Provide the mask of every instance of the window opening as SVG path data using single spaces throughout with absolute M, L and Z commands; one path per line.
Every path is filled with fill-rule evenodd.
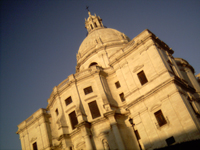
M 120 88 L 121 86 L 118 80 L 115 84 L 116 88 Z
M 137 140 L 141 139 L 139 134 L 138 130 L 134 130 Z
M 97 27 L 97 25 L 94 21 L 94 26 Z
M 148 82 L 148 81 L 145 75 L 144 71 L 142 71 L 137 74 L 140 81 L 141 85 L 143 85 Z
M 122 102 L 125 101 L 124 93 L 119 94 L 120 97 Z
M 32 144 L 33 148 L 33 150 L 38 150 L 36 141 L 35 143 Z
M 85 96 L 86 95 L 93 92 L 92 87 L 90 86 L 84 89 Z
M 57 117 L 59 114 L 58 109 L 55 110 Z
M 75 129 L 75 127 L 78 123 L 78 122 L 75 111 L 74 111 L 70 113 L 69 116 L 72 128 L 73 129 Z
M 96 101 L 91 101 L 93 102 L 88 103 L 93 120 L 94 119 L 101 116 L 99 109 L 97 105 Z
M 99 65 L 95 62 L 94 62 L 90 64 L 89 67 Z
M 91 28 L 92 30 L 93 28 L 92 24 L 91 26 L 90 24 Z
M 69 97 L 65 100 L 65 102 L 66 106 L 70 104 L 71 102 L 72 104 L 72 100 L 71 96 Z
M 175 140 L 173 136 L 165 140 L 168 146 L 173 144 L 174 142 L 175 144 Z
M 154 114 L 160 127 L 166 124 L 167 123 L 165 119 L 161 110 L 158 111 L 154 113 Z

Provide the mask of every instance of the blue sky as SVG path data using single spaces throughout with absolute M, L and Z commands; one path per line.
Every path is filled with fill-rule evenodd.
M 19 137 L 16 133 L 18 124 L 19 124 L 40 108 L 46 108 L 48 99 L 52 91 L 53 87 L 57 85 L 71 74 L 75 73 L 76 59 L 76 54 L 82 41 L 86 36 L 86 30 L 84 26 L 84 20 L 88 17 L 86 5 L 88 5 L 92 15 L 95 13 L 103 19 L 103 24 L 109 28 L 114 28 L 126 34 L 131 40 L 145 29 L 149 29 L 151 31 L 174 50 L 174 57 L 178 57 L 183 58 L 189 62 L 196 70 L 196 74 L 200 73 L 200 52 L 199 48 L 200 40 L 200 0 L 170 0 L 166 1 L 162 0 L 98 0 L 31 0 L 1 0 L 1 25 L 0 56 L 1 63 L 0 70 L 1 72 L 0 77 L 1 81 L 0 94 L 0 149 L 21 149 L 21 145 Z

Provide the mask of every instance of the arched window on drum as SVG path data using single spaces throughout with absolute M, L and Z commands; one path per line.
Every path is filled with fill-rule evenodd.
M 89 68 L 93 66 L 97 66 L 98 64 L 96 62 L 92 62 L 89 66 Z

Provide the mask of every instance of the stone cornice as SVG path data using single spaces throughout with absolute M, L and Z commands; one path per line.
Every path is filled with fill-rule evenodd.
M 115 115 L 115 111 L 110 111 L 103 114 L 105 115 L 103 116 L 107 117 L 114 116 Z
M 70 137 L 70 135 L 68 134 L 63 134 L 59 136 L 57 140 L 60 141 L 63 139 L 69 139 Z
M 89 51 L 91 52 L 87 54 L 87 53 L 84 54 L 80 57 L 82 57 L 81 59 L 77 59 L 77 68 L 81 68 L 79 67 L 84 63 L 91 57 L 96 54 L 100 51 L 105 50 L 109 48 L 120 46 L 128 43 L 128 41 L 126 40 L 121 40 L 123 41 L 118 41 L 110 43 L 102 44 L 102 45 L 98 47 L 94 47 L 91 49 L 94 49 Z
M 186 67 L 190 69 L 194 75 L 195 71 L 194 68 L 185 60 L 181 58 L 175 58 L 175 60 L 178 66 L 180 66 L 186 68 Z
M 51 115 L 43 111 L 46 111 L 46 109 L 42 109 L 43 112 L 38 115 L 35 114 L 40 110 L 40 109 L 32 115 L 20 124 L 18 126 L 18 131 L 15 133 L 19 134 L 24 131 L 24 130 L 28 128 L 32 125 L 37 121 L 38 121 L 38 122 L 37 126 L 40 126 L 40 124 L 45 123 L 49 123 L 48 117 L 49 119 L 51 116 Z M 39 121 L 42 117 L 44 119 L 41 123 L 41 120 L 39 123 Z
M 106 122 L 104 121 L 108 120 L 103 117 L 100 117 L 90 122 L 91 124 L 91 126 L 93 126 L 100 123 L 101 122 Z
M 78 128 L 87 127 L 85 128 L 90 128 L 91 127 L 91 123 L 86 121 L 84 121 L 75 126 Z
M 154 41 L 156 46 L 160 49 L 167 51 L 170 55 L 171 57 L 174 52 L 170 47 L 169 49 L 169 46 L 158 38 L 158 37 L 153 36 L 152 38 Z
M 142 39 L 144 40 L 138 40 L 135 38 L 126 45 L 121 49 L 123 52 L 122 54 L 118 56 L 113 60 L 110 60 L 112 61 L 108 64 L 111 66 L 115 66 L 114 65 L 119 62 L 124 58 L 125 58 L 129 55 L 137 50 L 142 46 L 144 46 L 144 42 L 145 43 L 153 38 L 152 37 L 153 33 L 152 35 L 151 33 L 147 35 Z M 150 44 L 146 45 L 145 46 L 145 50 L 146 50 L 151 46 L 156 44 L 152 41 Z M 142 33 L 145 32 L 144 30 Z M 134 41 L 136 40 L 137 42 Z
M 85 79 L 89 78 L 93 78 L 94 75 L 97 75 L 107 77 L 108 75 L 107 73 L 102 70 L 104 69 L 98 66 L 95 67 L 86 69 L 86 70 L 71 75 L 71 78 L 69 78 L 70 76 L 59 84 L 58 86 L 55 86 L 51 94 L 49 99 L 48 100 L 48 105 L 46 109 L 48 110 L 52 107 L 56 100 L 58 96 L 62 94 L 62 93 L 68 89 L 74 84 L 84 80 Z
M 69 134 L 71 138 L 72 137 L 75 136 L 80 133 L 80 130 L 76 128 Z
M 157 93 L 164 88 L 169 85 L 169 84 L 174 83 L 179 86 L 186 90 L 191 92 L 194 93 L 195 91 L 194 89 L 187 84 L 186 84 L 183 82 L 182 81 L 180 78 L 177 77 L 173 77 L 169 79 L 163 83 L 159 85 L 155 88 L 150 91 L 144 95 L 141 96 L 131 102 L 132 103 L 127 104 L 127 107 L 128 109 L 141 101 L 145 100 L 150 96 L 153 94 L 156 94 Z M 181 90 L 177 90 L 178 92 L 183 93 L 183 91 Z

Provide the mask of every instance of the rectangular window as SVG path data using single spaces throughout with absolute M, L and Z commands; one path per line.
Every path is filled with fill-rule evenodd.
M 158 111 L 154 113 L 154 114 L 160 127 L 166 124 L 167 123 L 165 119 L 161 110 Z
M 59 114 L 58 109 L 55 110 L 57 117 Z
M 167 139 L 166 138 L 166 142 L 168 146 L 173 144 L 174 142 L 175 144 L 175 140 L 173 136 L 171 137 Z
M 121 86 L 118 80 L 115 84 L 116 88 L 120 88 Z
M 143 85 L 148 82 L 148 81 L 145 75 L 144 71 L 142 71 L 137 74 L 140 81 L 141 85 Z
M 100 112 L 97 105 L 96 101 L 91 101 L 93 102 L 88 103 L 93 120 L 94 119 L 101 116 Z
M 124 93 L 119 94 L 120 97 L 122 102 L 125 101 Z
M 136 130 L 134 131 L 136 136 L 137 140 L 141 139 L 139 134 L 138 130 Z
M 32 144 L 33 148 L 33 150 L 38 150 L 36 141 L 35 143 Z
M 86 95 L 93 92 L 92 87 L 90 86 L 84 89 L 85 96 Z
M 90 24 L 91 28 L 92 30 L 93 28 L 92 24 L 91 26 Z
M 70 104 L 71 102 L 72 104 L 72 100 L 71 96 L 69 97 L 65 100 L 65 102 L 66 106 Z
M 97 27 L 97 25 L 94 21 L 94 26 Z
M 72 128 L 73 129 L 75 129 L 75 127 L 78 123 L 78 122 L 75 111 L 74 111 L 70 113 L 69 116 Z

